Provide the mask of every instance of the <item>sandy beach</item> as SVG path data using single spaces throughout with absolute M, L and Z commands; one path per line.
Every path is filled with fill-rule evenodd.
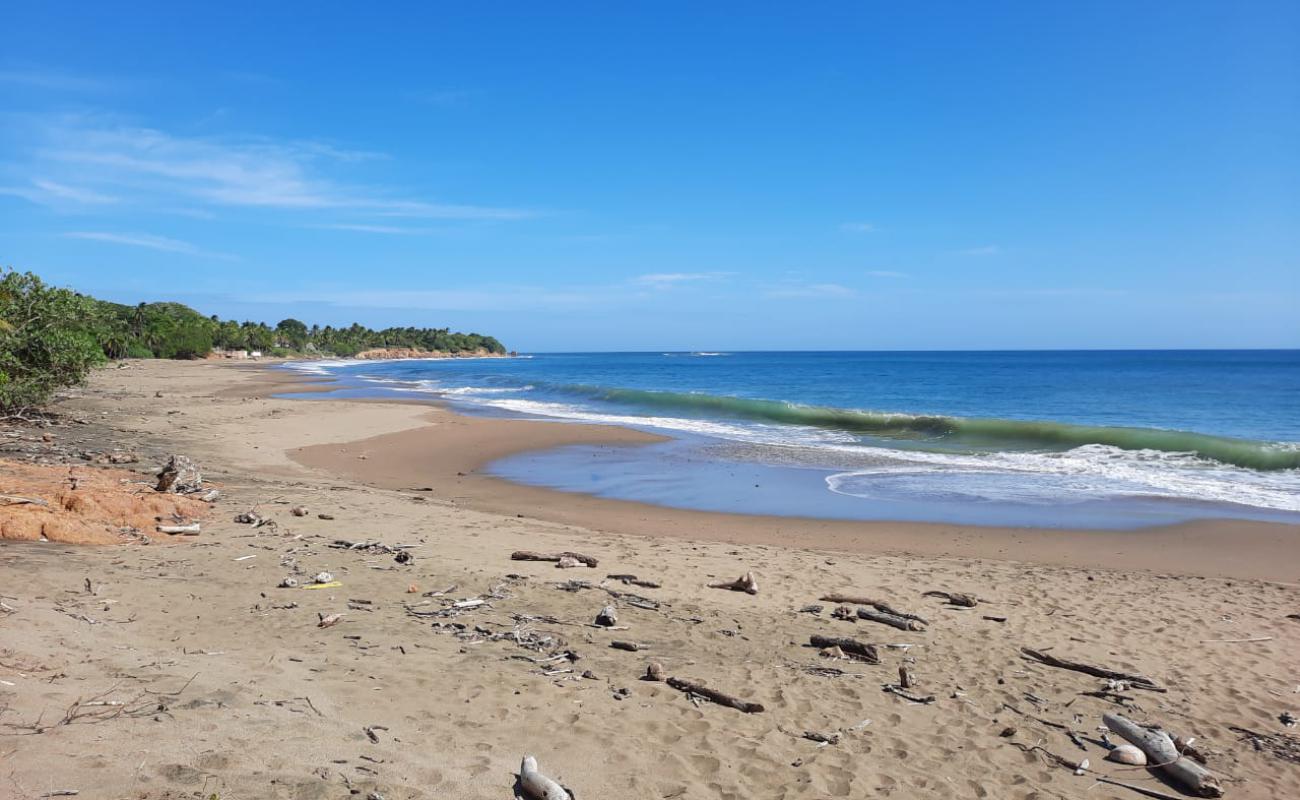
M 8 428 L 0 472 L 11 485 L 33 459 L 141 493 L 170 453 L 188 455 L 221 494 L 203 514 L 199 536 L 122 536 L 120 545 L 90 546 L 34 541 L 0 543 L 0 798 L 40 798 L 67 789 L 84 798 L 509 798 L 525 753 L 580 798 L 1137 798 L 1137 789 L 1186 797 L 1145 768 L 1107 763 L 1100 737 L 1103 713 L 1119 713 L 1192 739 L 1229 798 L 1300 797 L 1300 738 L 1278 718 L 1300 705 L 1300 528 L 1278 524 L 1212 520 L 1133 532 L 1005 529 L 937 524 L 838 522 L 681 511 L 513 485 L 484 473 L 485 465 L 506 454 L 567 444 L 622 446 L 654 441 L 651 435 L 621 428 L 465 417 L 424 403 L 272 398 L 327 385 L 258 364 L 139 361 L 96 372 L 88 387 L 57 403 L 58 424 Z M 873 598 L 927 620 L 921 631 L 836 618 L 831 593 Z M 649 663 L 764 707 L 744 714 L 642 677 Z M 1122 685 L 1027 658 L 1022 648 L 1148 678 L 1166 692 Z M 833 658 L 808 645 L 812 636 L 847 637 L 876 645 L 880 664 Z M 510 559 L 518 550 L 581 553 L 599 560 L 595 569 Z M 914 673 L 913 700 L 881 689 L 899 682 L 900 666 Z M 757 595 L 707 587 L 755 574 Z M 931 590 L 974 594 L 973 609 L 947 604 Z M 98 466 L 94 455 L 121 451 L 139 456 L 135 462 Z M 590 624 L 609 603 L 618 613 L 614 630 Z M 258 527 L 233 520 L 250 509 L 275 523 Z M 322 570 L 334 579 L 323 589 L 304 588 Z M 1047 754 L 1090 767 L 1078 775 Z

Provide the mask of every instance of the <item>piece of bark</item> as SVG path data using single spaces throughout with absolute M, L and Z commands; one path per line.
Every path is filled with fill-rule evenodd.
M 871 664 L 880 664 L 879 652 L 874 645 L 843 637 L 827 637 L 813 634 L 810 638 L 810 644 L 819 648 L 828 648 L 837 647 L 845 653 Z
M 617 616 L 615 607 L 612 605 L 606 605 L 598 614 L 595 619 L 595 624 L 604 627 L 614 627 L 617 623 Z
M 200 523 L 192 523 L 187 525 L 160 525 L 156 526 L 157 532 L 172 535 L 182 534 L 183 535 L 198 535 L 200 532 Z
M 914 676 L 906 665 L 900 665 L 898 669 L 899 677 L 899 686 L 904 689 L 912 689 L 916 684 L 916 680 Z
M 571 800 L 572 794 L 557 782 L 539 772 L 536 758 L 528 754 L 522 760 L 519 777 L 520 785 L 525 796 L 531 800 Z
M 925 626 L 920 621 L 877 610 L 869 607 L 859 607 L 856 611 L 858 618 L 884 624 L 905 631 L 925 631 Z
M 511 554 L 511 560 L 558 562 L 567 557 L 594 569 L 599 561 L 593 557 L 573 552 L 565 552 L 550 554 L 531 551 L 517 551 Z
M 667 681 L 668 685 L 683 692 L 705 698 L 715 703 L 733 708 L 746 713 L 758 713 L 765 710 L 761 704 L 742 700 L 710 688 L 699 682 L 673 677 L 669 677 Z
M 1142 675 L 1125 673 L 1080 662 L 1075 662 L 1059 658 L 1045 652 L 1023 646 L 1021 651 L 1024 657 L 1046 665 L 1078 672 L 1108 679 L 1124 681 L 1136 688 L 1163 693 L 1167 690 L 1159 686 L 1151 679 Z
M 977 605 L 978 599 L 973 595 L 965 593 L 954 593 L 936 590 L 924 592 L 924 596 L 932 596 L 941 597 L 947 600 L 950 604 L 955 606 L 972 608 Z
M 724 589 L 734 591 L 741 591 L 755 596 L 758 592 L 757 582 L 753 572 L 747 572 L 743 575 L 734 581 L 708 584 L 708 588 L 713 588 Z
M 1141 749 L 1146 755 L 1151 768 L 1158 770 L 1178 787 L 1196 796 L 1213 798 L 1223 796 L 1223 790 L 1217 779 L 1207 770 L 1195 761 L 1180 754 L 1169 735 L 1163 731 L 1146 729 L 1118 714 L 1103 714 L 1103 721 L 1109 730 Z

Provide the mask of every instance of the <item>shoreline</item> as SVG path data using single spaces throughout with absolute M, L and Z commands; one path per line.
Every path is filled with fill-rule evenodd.
M 1166 574 L 1254 579 L 1300 584 L 1300 526 L 1277 522 L 1224 519 L 1209 519 L 1127 530 L 1021 528 L 910 521 L 863 521 L 756 515 L 682 509 L 519 484 L 483 472 L 490 463 L 510 455 L 571 445 L 622 446 L 664 441 L 668 437 L 616 426 L 536 420 L 511 420 L 463 415 L 428 400 L 341 399 L 337 402 L 414 405 L 427 409 L 424 427 L 350 441 L 295 448 L 287 453 L 294 462 L 363 484 L 388 489 L 428 488 L 458 505 L 493 514 L 528 517 L 597 531 L 642 536 L 873 554 L 1010 560 L 1042 565 L 1126 570 L 1137 569 Z M 264 367 L 258 381 L 266 395 L 295 392 L 300 385 L 313 392 L 328 392 L 331 379 Z

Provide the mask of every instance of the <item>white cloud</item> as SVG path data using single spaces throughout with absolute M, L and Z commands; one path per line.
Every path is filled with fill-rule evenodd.
M 899 279 L 908 277 L 907 273 L 890 270 L 870 270 L 865 273 L 868 277 L 887 279 Z
M 957 251 L 959 255 L 974 256 L 987 256 L 1000 254 L 1003 250 L 999 245 L 986 245 L 968 248 Z
M 108 88 L 108 84 L 101 80 L 57 72 L 33 69 L 25 70 L 11 70 L 0 70 L 0 83 L 50 91 L 85 92 L 99 91 Z
M 45 179 L 33 178 L 28 186 L 8 186 L 0 187 L 0 194 L 19 197 L 33 203 L 52 206 L 65 206 L 73 204 L 92 205 L 112 204 L 118 202 L 118 198 L 88 189 L 69 185 Z
M 869 233 L 874 232 L 878 229 L 875 224 L 867 222 L 849 222 L 841 224 L 841 230 L 849 232 L 862 233 Z
M 658 288 L 669 288 L 680 284 L 711 280 L 715 280 L 724 276 L 727 273 L 715 272 L 706 272 L 704 273 L 654 273 L 641 275 L 634 278 L 632 282 Z
M 411 228 L 387 225 L 365 224 L 335 223 L 308 226 L 316 229 L 346 231 L 376 234 L 397 235 L 426 235 L 433 232 L 427 229 Z
M 813 283 L 797 281 L 787 281 L 780 283 L 763 287 L 764 297 L 773 298 L 844 298 L 856 296 L 857 290 L 835 283 Z
M 29 163 L 18 166 L 29 174 L 51 175 L 68 183 L 72 177 L 89 192 L 118 194 L 136 203 L 165 207 L 194 204 L 298 211 L 343 210 L 376 216 L 463 220 L 512 220 L 538 216 L 534 210 L 436 202 L 404 195 L 394 188 L 340 182 L 329 176 L 335 166 L 385 158 L 382 154 L 344 149 L 322 142 L 275 141 L 263 138 L 209 138 L 177 136 L 155 129 L 117 124 L 97 117 L 67 117 L 38 117 L 26 131 L 32 138 Z
M 74 231 L 61 234 L 65 238 L 104 242 L 114 244 L 144 248 L 198 257 L 237 260 L 235 255 L 205 251 L 190 243 L 170 238 L 148 234 L 92 231 Z

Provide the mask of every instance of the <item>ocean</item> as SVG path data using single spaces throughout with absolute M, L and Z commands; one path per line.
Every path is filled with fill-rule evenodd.
M 428 396 L 468 413 L 633 426 L 670 436 L 663 445 L 616 448 L 571 447 L 510 457 L 490 466 L 492 473 L 520 482 L 607 497 L 706 510 L 847 519 L 902 520 L 1056 527 L 1132 528 L 1202 518 L 1239 518 L 1300 522 L 1300 351 L 1025 351 L 1021 352 L 795 352 L 545 353 L 510 359 L 299 362 L 289 368 L 335 377 L 344 396 Z

